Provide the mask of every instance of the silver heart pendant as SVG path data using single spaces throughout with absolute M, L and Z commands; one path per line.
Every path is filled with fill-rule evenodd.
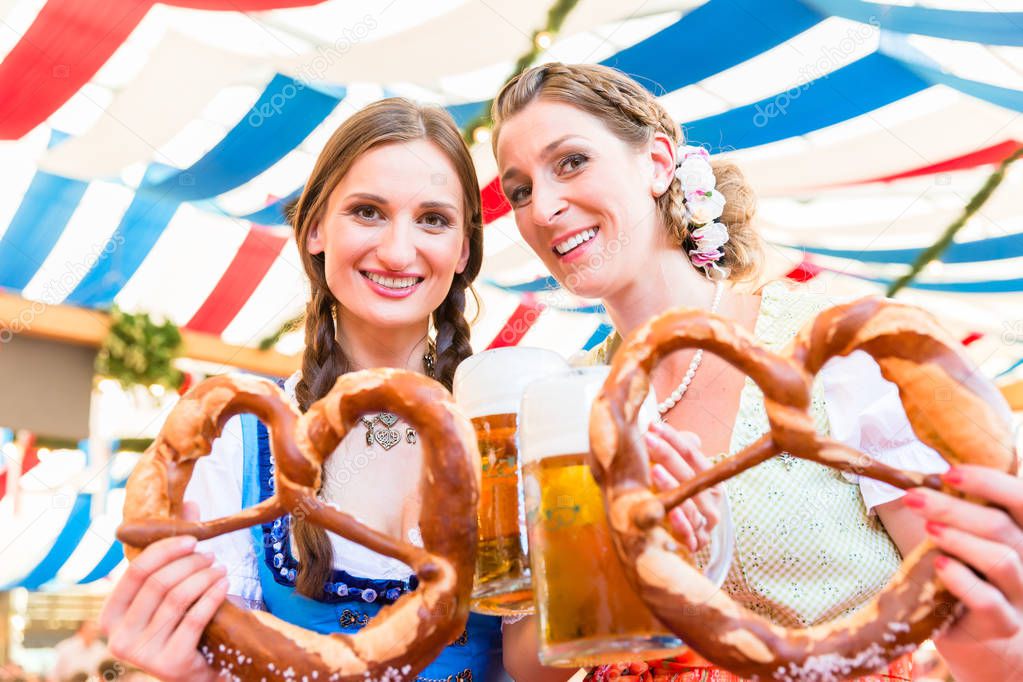
M 380 429 L 373 432 L 373 436 L 377 443 L 386 450 L 388 450 L 398 443 L 400 439 L 399 435 L 396 431 L 388 429 Z
M 397 414 L 386 412 L 381 412 L 377 417 L 379 421 L 389 428 L 393 426 L 397 422 L 398 418 Z

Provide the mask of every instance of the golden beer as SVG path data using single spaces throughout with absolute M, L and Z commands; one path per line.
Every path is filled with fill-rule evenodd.
M 568 364 L 555 352 L 543 349 L 524 347 L 508 347 L 487 350 L 465 359 L 456 370 L 452 388 L 455 399 L 465 415 L 470 418 L 477 436 L 482 465 L 481 490 L 478 512 L 479 538 L 475 578 L 471 604 L 472 611 L 493 615 L 517 615 L 533 613 L 532 585 L 528 558 L 517 445 L 518 414 L 524 389 L 530 382 L 565 370 Z
M 520 522 L 520 504 L 517 448 L 515 443 L 517 416 L 513 413 L 473 418 L 472 422 L 477 435 L 482 464 L 482 483 L 478 510 L 479 540 L 476 567 L 476 583 L 474 608 L 479 612 L 505 614 L 531 611 L 533 599 L 530 574 Z
M 606 663 L 658 659 L 678 654 L 683 643 L 657 620 L 630 585 L 617 557 L 606 519 L 602 495 L 582 454 L 551 456 L 525 465 L 523 470 L 529 545 L 540 632 L 540 659 L 545 665 L 573 667 Z

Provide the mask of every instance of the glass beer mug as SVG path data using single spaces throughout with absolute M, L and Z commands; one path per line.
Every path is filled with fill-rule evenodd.
M 478 509 L 479 541 L 471 609 L 478 612 L 495 615 L 515 615 L 533 612 L 533 598 L 521 494 L 517 441 L 518 413 L 525 386 L 536 379 L 565 371 L 568 363 L 555 352 L 537 348 L 511 347 L 481 352 L 462 361 L 453 378 L 453 394 L 460 408 L 471 420 L 477 436 L 482 463 L 481 491 Z
M 609 367 L 578 368 L 533 383 L 525 391 L 521 408 L 520 441 L 528 535 L 536 608 L 539 616 L 540 660 L 546 665 L 572 667 L 658 659 L 680 654 L 685 644 L 661 624 L 630 585 L 616 553 L 606 518 L 602 494 L 588 466 L 590 408 L 608 373 Z M 723 502 L 721 521 L 711 533 L 710 558 L 703 572 L 720 587 L 731 562 L 733 534 L 727 500 Z M 645 430 L 657 413 L 652 393 L 640 411 L 639 426 Z

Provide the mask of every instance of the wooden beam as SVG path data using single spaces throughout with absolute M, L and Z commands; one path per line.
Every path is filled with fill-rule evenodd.
M 28 300 L 16 295 L 0 291 L 0 346 L 16 334 L 99 348 L 106 337 L 111 323 L 109 315 L 101 311 L 77 307 Z M 231 345 L 224 342 L 217 336 L 182 329 L 183 357 L 280 377 L 288 376 L 301 366 L 301 355 L 288 356 L 274 351 L 261 351 L 255 348 Z

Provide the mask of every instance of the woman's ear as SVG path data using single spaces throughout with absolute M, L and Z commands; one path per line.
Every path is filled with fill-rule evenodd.
M 652 171 L 650 188 L 652 195 L 655 199 L 664 194 L 674 179 L 674 174 L 676 169 L 675 144 L 673 140 L 662 132 L 655 132 L 650 142 L 650 158 Z
M 462 247 L 460 257 L 456 267 L 456 274 L 462 274 L 467 266 L 471 251 L 470 246 L 470 240 L 468 235 L 464 235 L 462 243 Z
M 307 235 L 306 242 L 306 248 L 310 254 L 317 255 L 324 252 L 325 248 L 322 237 L 320 228 L 321 222 L 317 220 L 310 229 Z

